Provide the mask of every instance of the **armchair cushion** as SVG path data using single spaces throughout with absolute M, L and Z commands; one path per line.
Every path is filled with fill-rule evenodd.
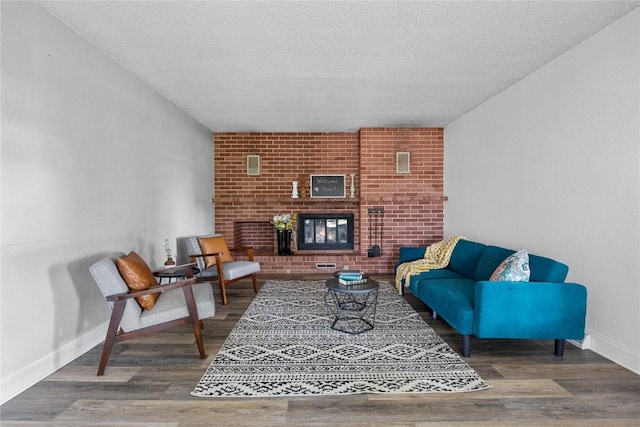
M 225 280 L 235 280 L 235 279 L 247 276 L 251 274 L 258 273 L 260 272 L 260 265 L 258 262 L 250 261 L 232 261 L 234 262 L 223 263 L 222 267 L 223 273 Z
M 178 318 L 189 317 L 189 312 L 185 302 L 185 298 L 183 290 L 178 288 L 163 292 L 162 297 L 157 300 L 154 311 L 143 311 L 140 316 L 140 327 L 148 327 Z M 211 284 L 206 282 L 191 285 L 193 292 L 199 319 L 204 319 L 215 315 L 215 308 Z
M 153 286 L 158 285 L 155 277 L 147 264 L 136 252 L 132 251 L 127 256 L 115 259 L 119 271 L 131 291 L 139 291 L 146 290 Z M 147 310 L 151 310 L 154 306 L 159 294 L 158 292 L 153 294 L 145 295 L 136 298 L 141 307 Z
M 203 255 L 204 254 L 222 253 L 221 259 L 222 263 L 234 260 L 231 256 L 224 236 L 214 236 L 216 237 L 197 238 Z M 216 265 L 216 256 L 204 256 L 205 263 L 205 267 L 208 268 Z

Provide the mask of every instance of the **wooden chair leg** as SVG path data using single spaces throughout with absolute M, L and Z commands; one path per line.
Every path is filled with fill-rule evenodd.
M 100 360 L 98 369 L 97 376 L 103 376 L 115 341 L 115 337 L 108 332 L 106 336 L 105 341 L 103 345 L 102 355 Z
M 195 336 L 198 349 L 199 353 L 201 359 L 205 359 L 207 356 L 204 346 L 204 345 L 200 327 L 194 327 L 194 336 Z
M 191 322 L 193 329 L 194 334 L 201 359 L 206 358 L 206 354 L 202 337 L 201 330 L 201 323 L 202 321 L 198 318 L 197 307 L 193 293 L 193 289 L 190 287 L 184 287 L 183 290 L 189 313 Z
M 257 275 L 255 273 L 252 275 L 253 285 L 253 286 L 255 293 L 258 293 L 257 280 Z
M 226 285 L 223 279 L 220 279 L 219 281 L 219 285 L 222 298 L 222 303 L 223 305 L 227 305 Z
M 221 257 L 221 253 L 216 255 L 216 269 L 217 267 L 219 285 L 222 298 L 222 304 L 227 305 L 226 285 L 225 283 L 223 265 Z
M 114 305 L 104 343 L 98 370 L 97 376 L 101 376 L 104 374 L 114 343 L 115 345 L 117 332 L 121 321 L 126 304 L 126 300 L 117 300 Z

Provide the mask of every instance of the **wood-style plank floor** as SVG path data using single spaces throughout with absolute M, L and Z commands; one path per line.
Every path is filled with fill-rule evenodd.
M 589 350 L 581 350 L 567 343 L 563 360 L 553 356 L 553 341 L 491 340 L 472 339 L 472 356 L 466 360 L 493 388 L 484 391 L 450 394 L 406 394 L 244 399 L 211 399 L 194 397 L 189 394 L 254 296 L 250 281 L 242 281 L 228 287 L 229 306 L 218 305 L 216 318 L 205 320 L 204 340 L 209 357 L 205 360 L 199 359 L 193 336 L 186 327 L 166 331 L 144 338 L 116 344 L 105 377 L 96 377 L 101 344 L 0 407 L 0 423 L 3 427 L 98 426 L 180 427 L 187 426 L 453 426 L 463 425 L 478 426 L 636 426 L 640 425 L 640 376 L 613 363 Z M 423 317 L 456 351 L 460 352 L 459 337 L 443 320 L 433 320 L 427 307 L 410 294 L 405 297 Z M 286 276 L 285 279 L 320 279 L 328 276 Z M 261 283 L 277 277 L 261 276 Z M 540 316 L 544 315 L 544 307 L 540 307 Z M 216 285 L 216 299 L 220 301 Z

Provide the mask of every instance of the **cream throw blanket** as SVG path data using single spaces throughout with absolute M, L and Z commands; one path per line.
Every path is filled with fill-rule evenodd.
M 409 287 L 411 276 L 434 269 L 445 268 L 448 264 L 452 253 L 458 241 L 466 238 L 462 236 L 454 236 L 435 243 L 427 247 L 423 258 L 414 261 L 406 262 L 398 266 L 396 273 L 396 287 L 401 294 L 402 286 Z

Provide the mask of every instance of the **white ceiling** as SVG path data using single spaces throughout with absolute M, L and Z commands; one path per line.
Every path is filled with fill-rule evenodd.
M 513 1 L 331 2 L 107 1 L 40 1 L 43 7 L 212 131 L 354 131 L 362 127 L 444 126 L 637 7 L 640 0 L 628 1 Z

